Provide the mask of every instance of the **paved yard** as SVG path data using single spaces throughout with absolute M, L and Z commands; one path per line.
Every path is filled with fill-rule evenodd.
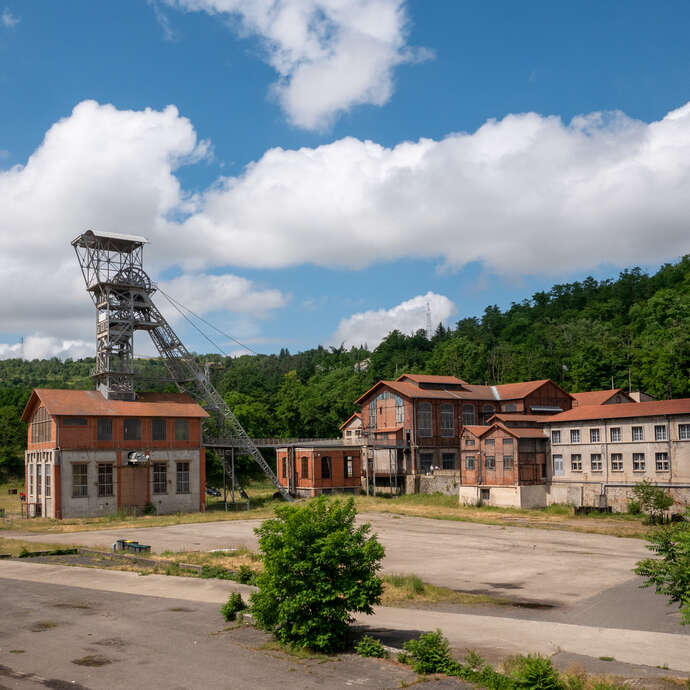
M 391 573 L 416 574 L 426 581 L 464 591 L 492 593 L 544 605 L 571 605 L 632 579 L 632 570 L 637 560 L 649 554 L 643 540 L 543 529 L 499 526 L 372 513 L 359 516 L 370 523 L 386 548 L 384 571 Z M 153 552 L 196 550 L 242 546 L 256 549 L 257 541 L 253 531 L 261 521 L 250 520 L 187 524 L 165 527 L 119 530 L 101 530 L 68 534 L 21 536 L 26 539 L 108 547 L 119 537 L 136 539 L 152 546 Z

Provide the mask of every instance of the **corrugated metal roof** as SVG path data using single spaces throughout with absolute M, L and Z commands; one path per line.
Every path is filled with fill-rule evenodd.
M 445 384 L 464 385 L 466 382 L 454 376 L 434 375 L 418 374 L 403 374 L 395 380 L 398 381 L 402 381 L 406 379 L 419 383 L 436 383 Z
M 108 239 L 124 243 L 144 244 L 148 243 L 148 239 L 142 236 L 107 232 L 91 230 L 91 229 L 76 238 L 73 243 L 84 246 L 83 236 Z
M 97 390 L 34 389 L 22 416 L 22 421 L 28 421 L 33 408 L 39 400 L 44 405 L 51 416 L 61 415 L 74 416 L 119 416 L 164 417 L 190 417 L 205 418 L 210 415 L 187 394 L 179 393 L 139 393 L 135 401 L 108 400 Z
M 561 422 L 624 418 L 681 414 L 690 414 L 690 398 L 672 400 L 625 403 L 620 404 L 579 406 L 547 418 L 543 423 L 552 424 L 557 424 Z

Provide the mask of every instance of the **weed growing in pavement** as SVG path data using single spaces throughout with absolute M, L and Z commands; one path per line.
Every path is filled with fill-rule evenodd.
M 381 642 L 365 634 L 355 645 L 354 649 L 359 656 L 367 657 L 384 658 L 388 657 L 388 653 Z
M 230 595 L 226 603 L 221 608 L 221 612 L 227 622 L 234 621 L 237 613 L 247 608 L 239 592 L 232 592 Z

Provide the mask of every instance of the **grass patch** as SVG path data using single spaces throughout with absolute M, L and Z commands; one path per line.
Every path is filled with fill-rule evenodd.
M 459 592 L 452 589 L 426 583 L 416 575 L 408 575 L 392 574 L 383 576 L 383 592 L 380 605 L 389 606 L 405 606 L 412 602 L 417 603 L 444 603 L 474 605 L 488 605 L 507 606 L 513 604 L 508 600 L 500 597 L 483 594 L 476 594 Z
M 57 623 L 50 621 L 39 621 L 32 624 L 29 629 L 32 632 L 41 632 L 49 630 L 57 627 Z
M 91 667 L 100 667 L 113 663 L 110 659 L 101 655 L 88 655 L 81 658 L 72 660 L 71 663 L 82 666 Z
M 64 552 L 72 552 L 73 548 L 68 545 L 51 543 L 44 543 L 12 538 L 4 538 L 0 537 L 0 553 L 9 554 L 15 558 L 19 557 L 25 554 L 37 551 Z

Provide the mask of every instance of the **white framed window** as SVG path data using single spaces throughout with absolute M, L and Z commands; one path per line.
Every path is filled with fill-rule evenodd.
M 418 404 L 417 415 L 417 429 L 419 437 L 430 437 L 433 435 L 432 416 L 432 404 L 427 402 L 423 402 Z
M 466 456 L 465 459 L 465 469 L 468 470 L 475 470 L 476 465 L 476 461 L 475 456 Z
M 51 465 L 46 463 L 45 468 L 45 494 L 46 498 L 51 498 Z
M 655 441 L 667 441 L 667 430 L 665 425 L 655 425 L 654 428 Z
M 644 440 L 644 431 L 642 426 L 632 426 L 632 441 L 640 441 Z
M 552 430 L 551 435 L 551 442 L 554 444 L 560 444 L 561 442 L 561 431 L 559 430 Z
M 690 440 L 690 424 L 679 424 L 678 427 L 679 436 L 679 440 Z
M 602 458 L 601 454 L 591 454 L 590 458 L 591 464 L 591 472 L 601 472 L 603 469 L 602 462 Z
M 564 476 L 563 456 L 559 454 L 555 454 L 553 457 L 553 472 L 554 476 Z
M 623 472 L 623 455 L 620 453 L 611 453 L 611 470 L 615 472 Z
M 581 439 L 580 433 L 580 429 L 571 429 L 570 432 L 570 442 L 573 443 L 579 443 Z
M 620 442 L 621 440 L 621 432 L 620 427 L 614 427 L 610 428 L 610 438 L 611 442 Z
M 42 470 L 42 466 L 39 462 L 36 466 L 36 493 L 39 498 L 42 494 L 42 476 L 41 478 Z
M 178 462 L 176 465 L 176 494 L 186 494 L 190 493 L 190 462 Z
M 580 454 L 573 454 L 569 457 L 571 457 L 571 471 L 576 472 L 582 472 L 582 460 Z
M 441 427 L 441 435 L 445 437 L 452 437 L 454 434 L 454 408 L 452 404 L 444 403 L 440 405 Z
M 645 472 L 645 453 L 633 453 L 633 472 Z
M 657 452 L 655 455 L 655 466 L 657 472 L 666 472 L 670 470 L 670 464 L 667 452 Z
M 590 438 L 590 442 L 593 443 L 599 443 L 600 441 L 600 429 L 598 428 L 591 428 L 589 431 Z
M 167 494 L 167 463 L 153 463 L 153 485 L 152 490 L 154 494 Z

